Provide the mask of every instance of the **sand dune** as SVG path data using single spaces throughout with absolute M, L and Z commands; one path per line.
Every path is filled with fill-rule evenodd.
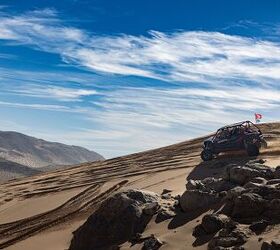
M 170 146 L 112 159 L 101 162 L 85 163 L 63 170 L 46 173 L 1 184 L 0 207 L 0 248 L 11 249 L 68 249 L 73 231 L 81 225 L 92 212 L 96 210 L 101 202 L 114 192 L 124 187 L 130 187 L 150 190 L 160 193 L 165 188 L 171 189 L 173 194 L 181 194 L 185 189 L 186 179 L 201 179 L 205 177 L 222 175 L 223 167 L 226 163 L 243 163 L 251 159 L 242 152 L 222 155 L 209 163 L 202 163 L 200 159 L 201 144 L 204 138 L 202 137 Z M 158 223 L 151 221 L 144 234 L 154 233 L 167 243 L 163 249 L 193 249 L 192 243 L 196 240 L 191 234 L 197 220 L 200 220 L 203 214 L 194 214 Z M 268 142 L 268 148 L 262 150 L 259 157 L 267 160 L 266 164 L 275 167 L 280 164 L 280 123 L 271 123 L 260 125 Z M 120 249 L 140 249 L 139 245 L 131 246 L 126 242 Z M 252 249 L 257 240 L 251 239 L 248 246 Z M 206 249 L 206 244 L 201 244 L 195 249 Z

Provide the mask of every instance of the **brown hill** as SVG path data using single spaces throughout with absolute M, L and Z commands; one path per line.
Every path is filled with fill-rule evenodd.
M 32 168 L 13 162 L 5 160 L 0 158 L 0 183 L 8 180 L 13 179 L 25 177 L 41 173 L 41 171 L 36 169 Z
M 186 179 L 201 179 L 211 176 L 220 177 L 224 171 L 223 166 L 229 163 L 243 163 L 252 160 L 244 152 L 222 155 L 209 163 L 202 163 L 200 159 L 201 144 L 204 138 L 202 137 L 170 146 L 95 163 L 84 163 L 68 169 L 41 174 L 15 181 L 11 181 L 0 185 L 2 192 L 0 198 L 0 248 L 13 249 L 68 249 L 72 236 L 72 232 L 85 222 L 89 215 L 93 213 L 106 198 L 116 191 L 122 188 L 139 188 L 160 193 L 165 189 L 172 189 L 172 195 L 182 194 L 185 189 Z M 192 243 L 196 240 L 192 235 L 193 228 L 202 215 L 194 217 L 186 217 L 178 218 L 170 227 L 170 219 L 159 223 L 152 220 L 147 227 L 145 234 L 154 234 L 166 243 L 163 249 L 193 249 Z M 266 160 L 266 164 L 273 168 L 280 164 L 280 123 L 270 123 L 259 125 L 268 141 L 268 148 L 262 150 L 259 158 Z M 121 249 L 141 249 L 141 245 L 137 244 L 132 247 L 128 242 L 120 246 Z M 258 248 L 259 244 L 256 237 L 249 245 L 249 249 Z M 195 249 L 207 249 L 207 244 L 201 244 Z M 273 228 L 272 234 L 279 235 L 279 229 Z M 271 237 L 271 233 L 261 237 Z
M 97 153 L 78 146 L 71 146 L 55 142 L 50 142 L 15 132 L 8 132 L 0 131 L 0 158 L 10 163 L 5 165 L 2 160 L 1 162 L 0 173 L 0 181 L 23 176 L 29 176 L 42 171 L 46 171 L 80 163 L 92 161 L 105 160 L 102 156 Z M 29 168 L 35 168 L 38 170 L 32 170 Z M 11 166 L 12 161 L 15 165 Z

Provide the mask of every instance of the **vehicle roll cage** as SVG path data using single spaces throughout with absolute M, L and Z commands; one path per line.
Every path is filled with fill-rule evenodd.
M 217 130 L 217 131 L 213 137 L 213 140 L 215 140 L 219 132 L 220 133 L 222 131 L 228 130 L 233 128 L 235 127 L 244 128 L 245 131 L 250 129 L 257 132 L 261 134 L 261 132 L 259 128 L 253 123 L 250 121 L 245 121 L 237 123 L 236 123 L 229 125 L 223 127 Z

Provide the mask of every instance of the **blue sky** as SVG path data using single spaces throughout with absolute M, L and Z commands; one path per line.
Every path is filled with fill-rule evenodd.
M 245 119 L 253 120 L 255 112 L 262 113 L 264 122 L 280 120 L 280 108 L 280 1 L 275 1 L 156 1 L 119 1 L 93 0 L 27 1 L 0 0 L 0 98 L 1 130 L 14 130 L 49 140 L 84 146 L 96 151 L 107 157 L 112 157 L 163 146 L 208 133 L 225 124 Z

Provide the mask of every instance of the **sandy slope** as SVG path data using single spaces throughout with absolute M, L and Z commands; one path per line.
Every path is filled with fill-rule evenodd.
M 200 156 L 202 138 L 192 140 L 158 149 L 109 160 L 103 162 L 83 164 L 69 169 L 44 174 L 6 183 L 1 185 L 0 206 L 0 247 L 8 249 L 67 249 L 72 237 L 71 233 L 84 222 L 88 215 L 92 213 L 100 203 L 113 192 L 123 187 L 134 187 L 159 192 L 164 188 L 172 189 L 174 194 L 181 194 L 185 188 L 186 178 L 201 179 L 210 176 L 218 176 L 222 174 L 224 164 L 231 162 L 245 162 L 250 159 L 242 152 L 229 155 L 223 155 L 209 163 L 201 163 Z M 174 218 L 160 223 L 150 222 L 144 234 L 155 234 L 166 243 L 162 249 L 191 249 L 195 239 L 190 234 L 202 215 L 198 214 L 180 214 Z M 267 160 L 267 164 L 273 167 L 280 165 L 280 123 L 264 124 L 261 127 L 269 143 L 269 148 L 262 150 L 260 157 Z M 253 237 L 247 244 L 251 250 L 260 244 Z M 122 246 L 122 249 L 140 249 L 139 244 L 132 247 L 127 243 Z M 196 242 L 196 249 L 206 249 L 204 242 Z M 276 228 L 273 232 L 269 232 L 266 237 L 270 237 L 280 231 Z

